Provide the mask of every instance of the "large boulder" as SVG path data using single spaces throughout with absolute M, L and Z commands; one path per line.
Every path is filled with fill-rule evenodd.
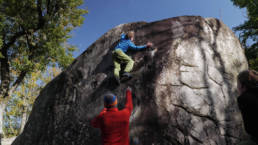
M 119 108 L 123 108 L 125 100 L 125 90 L 128 85 L 133 88 L 133 102 L 134 108 L 130 120 L 130 133 L 131 145 L 137 144 L 142 145 L 196 145 L 200 144 L 207 145 L 230 145 L 239 142 L 244 133 L 242 126 L 241 114 L 238 109 L 236 99 L 237 95 L 236 82 L 236 77 L 239 72 L 248 68 L 244 52 L 238 39 L 230 29 L 219 20 L 212 18 L 204 18 L 197 16 L 182 16 L 149 23 L 141 22 L 119 25 L 106 33 L 94 43 L 82 54 L 64 71 L 44 88 L 36 100 L 31 114 L 22 134 L 14 141 L 13 145 L 97 145 L 101 144 L 100 130 L 90 127 L 90 120 L 103 109 L 103 94 L 110 90 L 118 96 Z M 133 29 L 136 33 L 136 44 L 140 45 L 150 41 L 154 43 L 156 49 L 139 51 L 130 53 L 135 61 L 135 65 L 132 73 L 134 77 L 130 80 L 116 86 L 113 78 L 113 67 L 111 53 L 118 41 L 122 32 L 127 32 Z

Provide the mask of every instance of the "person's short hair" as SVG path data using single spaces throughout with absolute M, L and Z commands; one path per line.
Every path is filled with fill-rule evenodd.
M 108 93 L 104 95 L 104 103 L 106 108 L 111 108 L 115 106 L 116 106 L 117 102 L 117 100 L 116 96 L 112 93 Z
M 127 39 L 132 39 L 130 38 L 134 37 L 134 33 L 135 35 L 134 31 L 129 31 L 126 36 L 127 36 Z
M 237 78 L 238 78 L 239 83 L 243 86 L 246 87 L 247 91 L 249 89 L 258 89 L 257 86 L 258 88 L 258 73 L 256 71 L 252 70 L 245 70 L 241 72 L 240 72 Z

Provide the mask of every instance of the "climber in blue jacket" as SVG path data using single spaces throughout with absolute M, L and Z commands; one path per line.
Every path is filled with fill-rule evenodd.
M 140 50 L 148 47 L 152 47 L 153 44 L 149 42 L 145 45 L 139 46 L 137 46 L 133 43 L 134 39 L 134 32 L 132 31 L 130 31 L 126 34 L 122 34 L 119 42 L 112 53 L 114 55 L 112 55 L 114 66 L 114 75 L 117 82 L 120 83 L 120 77 L 119 75 L 121 68 L 120 66 L 122 62 L 126 64 L 123 75 L 121 76 L 124 77 L 131 78 L 131 76 L 129 72 L 132 70 L 134 63 L 134 62 L 131 57 L 129 57 L 126 53 L 128 49 L 136 50 Z

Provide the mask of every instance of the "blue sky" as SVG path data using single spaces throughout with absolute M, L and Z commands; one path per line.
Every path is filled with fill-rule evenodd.
M 246 13 L 244 9 L 240 9 L 234 6 L 230 0 L 86 0 L 82 6 L 82 7 L 87 9 L 89 13 L 85 15 L 85 19 L 84 23 L 81 27 L 77 28 L 71 33 L 72 37 L 69 41 L 70 44 L 77 46 L 78 50 L 74 54 L 75 58 L 79 55 L 84 51 L 93 43 L 100 37 L 105 33 L 117 25 L 132 22 L 143 21 L 150 22 L 173 17 L 185 15 L 196 15 L 204 17 L 213 17 L 222 20 L 225 24 L 231 28 L 238 25 L 243 23 L 246 19 Z

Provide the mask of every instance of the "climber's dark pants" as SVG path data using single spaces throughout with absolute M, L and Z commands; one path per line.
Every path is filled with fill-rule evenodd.
M 126 64 L 124 71 L 125 72 L 130 72 L 132 70 L 134 63 L 134 62 L 131 57 L 130 57 L 123 52 L 122 50 L 118 49 L 117 49 L 113 51 L 112 54 L 113 61 L 114 65 L 114 76 L 117 78 L 119 78 L 119 74 L 121 69 L 121 64 L 124 63 Z

